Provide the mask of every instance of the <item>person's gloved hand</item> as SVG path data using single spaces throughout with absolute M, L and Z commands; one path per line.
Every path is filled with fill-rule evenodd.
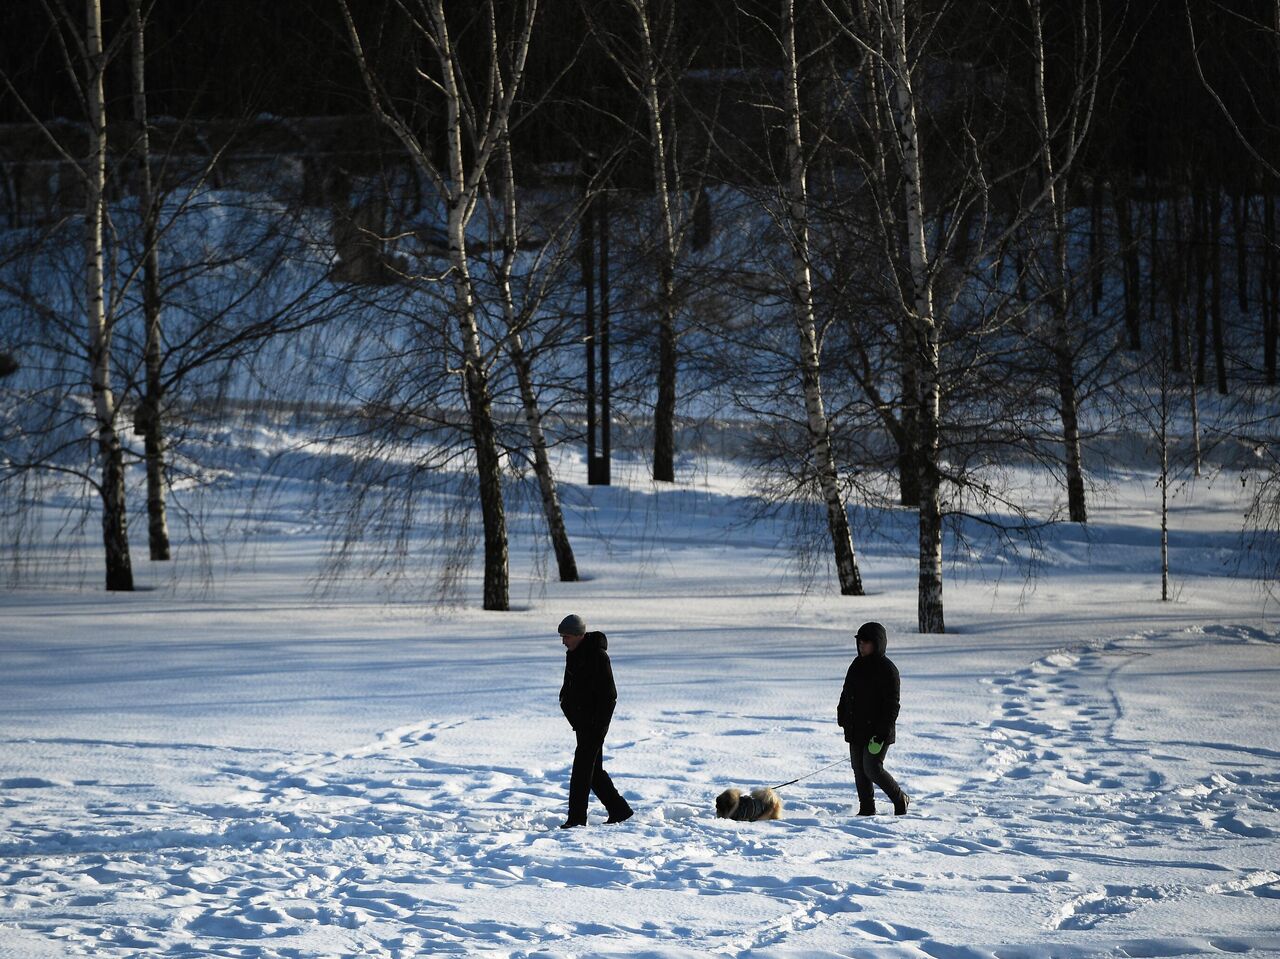
M 873 755 L 879 755 L 885 745 L 879 738 L 873 736 L 870 740 L 867 746 L 868 751 Z

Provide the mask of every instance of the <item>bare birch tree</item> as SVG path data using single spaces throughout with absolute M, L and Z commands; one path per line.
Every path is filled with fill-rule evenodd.
M 165 497 L 165 459 L 163 422 L 162 341 L 159 247 L 159 207 L 153 183 L 149 116 L 146 91 L 145 17 L 142 0 L 130 0 L 132 105 L 136 125 L 142 253 L 142 276 L 145 348 L 144 352 L 145 382 L 135 421 L 144 436 L 149 544 L 150 557 L 154 562 L 170 559 L 170 544 Z
M 84 36 L 62 4 L 48 4 L 53 33 L 69 71 L 84 62 L 91 82 L 74 86 L 91 121 L 83 124 L 41 122 L 9 77 L 0 77 L 64 169 L 75 170 L 87 200 L 79 245 L 69 246 L 68 219 L 57 218 L 13 244 L 0 278 L 4 309 L 24 325 L 32 376 L 19 378 L 22 402 L 0 473 L 0 482 L 22 489 L 63 480 L 69 484 L 68 513 L 91 509 L 78 503 L 78 490 L 91 488 L 104 505 L 109 585 L 127 581 L 116 555 L 128 557 L 122 506 L 127 465 L 145 465 L 153 561 L 170 558 L 168 449 L 183 442 L 182 430 L 196 429 L 228 411 L 222 404 L 230 384 L 245 385 L 252 358 L 270 342 L 331 319 L 342 298 L 309 252 L 301 213 L 265 195 L 244 195 L 244 206 L 207 188 L 240 124 L 155 124 L 147 107 L 145 25 L 155 6 L 143 0 L 129 0 L 128 15 L 106 49 L 91 29 Z M 106 151 L 101 66 L 131 45 L 132 60 L 118 76 L 129 85 L 134 128 L 123 147 L 123 135 Z M 137 190 L 137 203 L 108 204 L 104 184 L 110 180 L 118 191 Z M 75 161 L 73 142 L 82 135 L 90 146 L 91 163 Z M 144 449 L 134 448 L 121 424 L 129 412 Z M 215 237 L 209 233 L 209 212 L 230 228 Z M 189 505 L 176 507 L 187 523 L 204 523 Z M 167 174 L 152 175 L 158 140 Z M 160 312 L 165 301 L 174 305 L 162 336 Z M 197 476 L 200 453 L 190 448 L 185 457 Z M 75 286 L 89 295 L 70 301 L 66 291 Z M 99 23 L 96 4 L 89 4 L 90 24 Z M 74 313 L 86 312 L 90 337 Z M 187 483 L 192 502 L 203 483 Z
M 801 377 L 810 452 L 827 514 L 827 521 L 842 595 L 863 595 L 864 591 L 840 483 L 839 472 L 832 446 L 831 430 L 823 399 L 820 337 L 815 316 L 810 268 L 809 218 L 805 146 L 801 122 L 800 83 L 801 59 L 797 48 L 794 0 L 782 0 L 781 14 L 786 125 L 785 225 L 791 245 L 790 303 L 799 340 Z
M 128 539 L 124 468 L 121 442 L 116 428 L 117 408 L 111 385 L 111 334 L 105 310 L 104 233 L 106 166 L 106 110 L 104 77 L 107 64 L 103 40 L 100 0 L 86 0 L 85 69 L 90 145 L 85 179 L 86 193 L 85 236 L 86 297 L 93 401 L 97 422 L 99 454 L 102 467 L 100 492 L 103 502 L 102 528 L 106 560 L 106 589 L 127 591 L 133 589 L 133 576 Z
M 859 87 L 845 98 L 860 110 L 868 144 L 854 154 L 883 239 L 887 291 L 901 316 L 902 413 L 892 417 L 882 410 L 890 404 L 877 384 L 873 361 L 856 332 L 852 337 L 863 358 L 851 368 L 897 440 L 901 465 L 914 452 L 918 517 L 918 619 L 921 632 L 943 632 L 943 519 L 956 503 L 944 502 L 944 484 L 958 494 L 969 488 L 985 498 L 987 485 L 969 480 L 955 457 L 975 441 L 962 439 L 964 424 L 945 422 L 944 394 L 954 402 L 968 389 L 961 379 L 977 374 L 972 364 L 994 362 L 984 358 L 984 342 L 1001 337 L 1000 330 L 1016 312 L 992 269 L 1008 243 L 1049 203 L 1049 187 L 1061 179 L 1078 149 L 1080 136 L 1070 135 L 1062 164 L 1044 174 L 1039 142 L 1029 163 L 1010 151 L 998 162 L 991 145 L 1000 137 L 1000 110 L 993 105 L 975 114 L 974 104 L 989 103 L 984 92 L 952 119 L 950 128 L 940 128 L 947 98 L 964 98 L 966 63 L 952 63 L 957 53 L 946 45 L 948 17 L 964 15 L 955 4 L 926 5 L 907 0 L 860 0 L 855 7 L 839 8 L 820 0 L 838 29 L 861 50 L 867 65 Z M 1040 173 L 1038 188 L 1024 191 L 1002 220 L 994 216 L 996 188 L 1024 180 L 1029 170 Z M 926 165 L 921 113 L 930 114 L 941 158 Z M 998 70 L 985 80 L 1006 105 L 1011 95 L 1009 77 Z M 959 313 L 973 312 L 973 306 L 960 307 L 966 289 L 988 300 L 971 320 L 959 323 Z M 989 410 L 1011 406 L 994 394 L 985 401 Z M 997 373 L 977 378 L 1003 390 Z M 946 366 L 944 347 L 957 354 Z M 1096 71 L 1085 70 L 1086 80 L 1096 83 Z M 937 284 L 947 277 L 941 302 Z
M 499 452 L 493 414 L 488 358 L 482 347 L 466 232 L 478 205 L 483 181 L 506 135 L 510 114 L 521 84 L 537 9 L 536 0 L 529 0 L 515 11 L 513 34 L 504 57 L 486 64 L 484 89 L 475 92 L 464 74 L 444 0 L 419 0 L 397 4 L 414 39 L 432 54 L 433 64 L 415 62 L 409 65 L 422 86 L 422 99 L 433 97 L 440 103 L 444 116 L 444 164 L 436 163 L 434 146 L 397 104 L 367 54 L 347 0 L 339 0 L 350 41 L 374 114 L 398 137 L 421 174 L 433 185 L 445 209 L 454 318 L 461 341 L 463 390 L 466 400 L 484 530 L 484 609 L 509 609 L 508 541 Z M 497 15 L 493 2 L 485 4 L 482 15 L 493 23 Z
M 1072 522 L 1087 523 L 1087 511 L 1080 432 L 1077 379 L 1075 366 L 1076 336 L 1072 328 L 1068 258 L 1067 194 L 1069 185 L 1055 161 L 1059 161 L 1046 90 L 1046 58 L 1041 0 L 1027 0 L 1032 30 L 1032 55 L 1034 67 L 1034 102 L 1045 203 L 1048 242 L 1038 273 L 1051 316 L 1051 346 L 1061 419 L 1069 517 Z M 1080 85 L 1079 112 L 1073 112 L 1064 134 L 1068 164 L 1088 129 L 1099 70 L 1097 61 L 1085 64 L 1085 72 Z M 1102 46 L 1090 39 L 1090 13 L 1080 16 L 1081 46 L 1100 58 Z
M 1159 471 L 1155 481 L 1160 490 L 1159 530 L 1160 534 L 1159 556 L 1161 580 L 1161 602 L 1172 601 L 1169 554 L 1171 490 L 1184 479 L 1188 464 L 1180 454 L 1187 445 L 1177 431 L 1180 415 L 1182 378 L 1173 367 L 1173 335 L 1168 325 L 1160 324 L 1151 329 L 1147 344 L 1147 354 L 1133 366 L 1122 396 L 1131 414 L 1141 427 L 1158 458 Z M 1198 470 L 1196 452 L 1191 463 Z M 1170 301 L 1179 295 L 1171 292 Z
M 576 582 L 579 576 L 575 557 L 565 524 L 556 482 L 550 463 L 546 438 L 531 369 L 531 358 L 526 351 L 521 331 L 530 320 L 529 313 L 538 306 L 536 298 L 524 311 L 517 307 L 512 287 L 512 277 L 516 256 L 520 246 L 519 213 L 510 131 L 510 117 L 502 119 L 500 163 L 503 206 L 502 253 L 498 271 L 498 286 L 507 334 L 507 346 L 517 378 L 522 407 L 531 445 L 543 512 L 557 564 L 559 577 L 562 582 Z M 491 23 L 492 56 L 497 60 L 497 32 Z
M 53 35 L 71 84 L 83 106 L 87 122 L 85 158 L 77 160 L 26 103 L 7 75 L 4 83 L 21 110 L 35 122 L 58 157 L 74 170 L 84 191 L 82 255 L 83 306 L 86 330 L 83 346 L 89 389 L 97 478 L 85 476 L 100 499 L 106 589 L 127 592 L 134 588 L 132 564 L 129 549 L 123 448 L 118 428 L 119 409 L 112 385 L 112 321 L 107 308 L 105 238 L 104 233 L 107 166 L 105 71 L 122 34 L 109 50 L 105 43 L 100 0 L 86 0 L 82 32 L 71 13 L 61 7 L 47 6 Z
M 926 219 L 923 171 L 907 24 L 906 0 L 888 0 L 882 23 L 894 89 L 895 117 L 903 171 L 903 204 L 906 222 L 906 239 L 913 297 L 910 317 L 914 334 L 914 355 L 917 385 L 917 411 L 918 463 L 920 470 L 918 612 L 918 628 L 921 633 L 945 633 L 942 586 L 942 523 L 939 461 L 940 373 L 940 337 L 938 320 L 934 313 L 932 265 L 926 239 Z
M 640 39 L 640 73 L 637 84 L 643 97 L 650 130 L 650 153 L 660 230 L 658 306 L 659 340 L 657 396 L 654 411 L 653 478 L 658 481 L 674 482 L 674 423 L 677 379 L 675 278 L 678 250 L 672 187 L 669 178 L 669 137 L 665 127 L 668 121 L 659 92 L 661 60 L 655 49 L 649 0 L 626 0 L 635 15 Z
M 913 49 L 906 0 L 862 0 L 858 23 L 827 6 L 827 13 L 869 59 L 869 69 L 881 75 L 867 85 L 874 98 L 867 108 L 870 115 L 883 110 L 892 126 L 900 217 L 887 210 L 881 215 L 882 228 L 901 230 L 899 237 L 886 237 L 886 244 L 900 244 L 905 253 L 904 286 L 900 291 L 905 363 L 910 372 L 903 379 L 915 392 L 901 400 L 911 415 L 918 498 L 918 626 L 920 633 L 945 633 L 943 606 L 941 467 L 940 460 L 941 330 L 933 299 L 938 256 L 929 248 L 924 167 L 918 120 L 918 96 L 914 77 L 918 45 Z M 885 205 L 893 202 L 886 192 L 889 182 L 873 183 Z M 880 176 L 888 180 L 888 164 L 878 162 Z M 867 177 L 874 181 L 876 169 L 866 168 Z

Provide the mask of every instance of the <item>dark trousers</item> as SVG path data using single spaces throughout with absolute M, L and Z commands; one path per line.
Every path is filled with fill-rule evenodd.
M 875 811 L 875 798 L 874 787 L 878 786 L 897 808 L 902 802 L 902 790 L 893 777 L 884 769 L 883 764 L 889 748 L 888 744 L 884 745 L 879 754 L 873 755 L 867 748 L 866 743 L 850 743 L 850 755 L 859 801 L 859 812 L 865 814 Z
M 603 729 L 575 730 L 576 744 L 570 782 L 568 818 L 571 822 L 586 823 L 589 792 L 594 793 L 612 817 L 628 810 L 629 805 L 616 789 L 603 766 L 602 758 L 603 742 L 608 728 L 607 724 Z

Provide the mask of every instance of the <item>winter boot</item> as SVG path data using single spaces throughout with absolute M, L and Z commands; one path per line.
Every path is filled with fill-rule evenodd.
M 860 816 L 873 816 L 877 813 L 874 805 L 861 805 L 858 810 L 857 815 Z
M 634 811 L 628 806 L 618 811 L 612 812 L 606 820 L 607 824 L 621 823 L 629 819 L 634 815 Z
M 584 827 L 588 824 L 585 819 L 582 820 L 571 818 L 562 823 L 559 829 L 568 829 L 578 827 Z
M 900 791 L 899 797 L 894 803 L 894 814 L 898 816 L 903 815 L 907 812 L 910 802 L 910 798 L 904 791 Z

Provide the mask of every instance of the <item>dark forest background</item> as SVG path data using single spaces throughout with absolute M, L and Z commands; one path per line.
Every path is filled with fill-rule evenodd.
M 1280 146 L 1280 58 L 1276 49 L 1276 9 L 1269 0 L 1127 0 L 1103 5 L 1110 50 L 1087 162 L 1091 174 L 1180 185 L 1194 172 L 1237 190 L 1254 192 L 1265 177 L 1239 139 L 1243 136 L 1264 156 L 1275 157 Z M 163 0 L 148 9 L 148 86 L 154 114 L 183 118 L 236 119 L 256 114 L 290 117 L 340 116 L 367 113 L 367 103 L 337 4 L 328 0 Z M 588 26 L 588 15 L 612 34 L 626 38 L 631 28 L 625 4 L 588 0 L 543 0 L 531 48 L 524 100 L 542 104 L 539 122 L 522 131 L 521 148 L 541 160 L 574 159 L 574 148 L 601 135 L 602 112 L 629 118 L 638 108 L 614 61 Z M 779 68 L 778 51 L 768 38 L 777 15 L 774 6 L 725 0 L 672 3 L 671 17 L 686 72 Z M 64 71 L 64 56 L 44 2 L 14 0 L 0 9 L 0 69 L 23 90 L 28 104 L 40 119 L 82 117 L 83 109 Z M 945 25 L 947 55 L 981 69 L 1006 70 L 1027 32 L 1022 2 L 960 4 Z M 415 41 L 399 27 L 394 4 L 359 0 L 352 8 L 390 59 Z M 108 67 L 108 113 L 113 118 L 129 117 L 128 60 L 118 56 Z M 1083 5 L 1077 0 L 1046 0 L 1047 39 L 1052 53 L 1055 21 L 1066 26 Z M 122 29 L 128 18 L 127 0 L 103 0 L 104 28 L 109 35 Z M 8 96 L 0 96 L 0 122 L 24 123 L 31 117 Z M 461 27 L 459 45 L 486 43 L 479 30 Z M 472 3 L 453 3 L 462 25 Z M 805 28 L 803 1 L 796 13 Z M 77 13 L 75 4 L 54 4 Z M 816 2 L 809 15 L 819 20 Z

